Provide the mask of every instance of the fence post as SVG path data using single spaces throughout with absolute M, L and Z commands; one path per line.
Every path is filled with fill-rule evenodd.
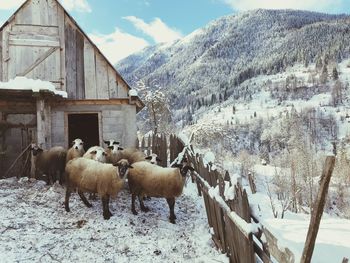
M 327 156 L 320 181 L 320 187 L 317 196 L 316 201 L 311 213 L 311 217 L 308 231 L 304 248 L 303 252 L 300 263 L 310 263 L 312 256 L 319 227 L 324 208 L 330 181 L 334 167 L 335 163 L 335 156 Z

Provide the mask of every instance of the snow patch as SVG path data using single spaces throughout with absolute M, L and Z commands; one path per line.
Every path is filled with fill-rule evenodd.
M 39 80 L 29 79 L 25 77 L 17 77 L 14 79 L 12 79 L 7 82 L 0 82 L 0 89 L 21 90 L 31 90 L 34 92 L 40 92 L 41 90 L 53 92 L 55 94 L 60 96 L 64 98 L 67 98 L 67 92 L 57 90 L 53 84 L 51 82 Z

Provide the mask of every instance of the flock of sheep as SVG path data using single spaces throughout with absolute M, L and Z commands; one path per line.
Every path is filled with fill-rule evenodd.
M 175 198 L 181 195 L 188 171 L 193 171 L 193 169 L 187 162 L 187 158 L 182 158 L 181 162 L 168 168 L 161 167 L 156 164 L 161 161 L 155 153 L 147 157 L 142 151 L 131 148 L 123 149 L 117 141 L 113 140 L 104 141 L 107 145 L 106 149 L 99 146 L 90 147 L 85 153 L 84 146 L 82 139 L 74 139 L 72 146 L 67 152 L 63 147 L 54 147 L 48 150 L 44 150 L 33 144 L 31 148 L 32 154 L 32 164 L 36 175 L 43 174 L 47 175 L 47 183 L 50 184 L 57 180 L 62 184 L 66 186 L 65 205 L 65 210 L 70 213 L 69 200 L 71 193 L 77 191 L 84 204 L 88 207 L 92 206 L 83 193 L 98 194 L 102 200 L 103 214 L 104 219 L 109 219 L 112 215 L 109 209 L 109 205 L 110 197 L 115 197 L 122 188 L 127 178 L 131 195 L 131 209 L 133 214 L 138 215 L 134 205 L 137 196 L 141 209 L 144 213 L 150 210 L 144 205 L 144 197 L 161 197 L 166 198 L 170 211 L 169 221 L 174 224 L 176 217 L 174 212 Z

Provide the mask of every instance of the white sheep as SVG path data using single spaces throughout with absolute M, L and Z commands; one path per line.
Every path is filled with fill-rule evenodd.
M 109 148 L 107 151 L 107 162 L 109 163 L 113 163 L 113 164 L 117 162 L 121 159 L 126 159 L 128 160 L 130 164 L 137 162 L 146 160 L 146 157 L 144 153 L 134 148 L 128 148 L 124 149 L 118 146 L 113 145 L 113 148 Z
M 85 151 L 83 147 L 84 144 L 82 140 L 78 138 L 72 142 L 72 147 L 67 151 L 66 162 L 66 163 L 72 159 L 79 157 L 82 157 L 85 153 Z
M 67 163 L 65 171 L 66 173 L 67 183 L 65 201 L 65 210 L 70 213 L 69 200 L 71 192 L 77 190 L 80 197 L 87 207 L 93 206 L 88 201 L 84 195 L 84 192 L 98 193 L 102 200 L 103 210 L 103 215 L 104 219 L 109 219 L 112 215 L 109 209 L 109 203 L 110 197 L 115 197 L 123 186 L 128 173 L 129 168 L 133 168 L 129 164 L 127 160 L 120 160 L 116 165 L 116 167 L 110 164 L 105 164 L 81 157 L 72 160 Z
M 146 160 L 152 164 L 160 164 L 158 163 L 162 161 L 158 156 L 158 155 L 154 153 L 150 154 L 149 156 L 145 157 Z
M 108 149 L 109 148 L 115 145 L 118 146 L 119 146 L 120 142 L 117 141 L 113 139 L 109 139 L 111 140 L 104 140 L 104 143 L 107 144 Z
M 83 156 L 85 158 L 94 160 L 102 163 L 106 163 L 106 157 L 107 155 L 105 149 L 99 146 L 92 146 L 94 147 L 90 147 Z
M 47 184 L 51 184 L 58 179 L 60 184 L 63 184 L 64 178 L 64 172 L 66 160 L 66 156 L 67 152 L 64 148 L 59 146 L 53 147 L 48 150 L 44 150 L 36 145 L 34 144 L 30 147 L 32 154 L 32 162 L 34 165 L 35 176 L 37 177 L 44 174 L 47 176 Z M 57 176 L 58 173 L 58 178 Z
M 193 171 L 194 169 L 185 162 L 175 165 L 175 168 L 166 168 L 144 161 L 132 163 L 133 169 L 129 170 L 128 181 L 130 191 L 132 195 L 132 204 L 131 209 L 134 215 L 138 214 L 135 208 L 135 200 L 137 195 L 139 201 L 141 210 L 145 212 L 150 210 L 144 205 L 142 197 L 146 195 L 152 197 L 162 197 L 166 198 L 170 211 L 170 216 L 169 218 L 171 223 L 175 223 L 176 216 L 174 212 L 175 198 L 181 195 L 184 185 L 186 179 L 186 175 L 189 170 Z

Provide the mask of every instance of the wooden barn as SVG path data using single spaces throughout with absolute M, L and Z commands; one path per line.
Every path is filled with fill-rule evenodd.
M 9 19 L 0 29 L 0 82 L 7 83 L 6 88 L 0 88 L 0 175 L 2 175 L 31 141 L 36 142 L 45 149 L 56 145 L 68 148 L 72 139 L 79 138 L 84 140 L 86 148 L 93 145 L 103 145 L 103 139 L 117 139 L 125 146 L 134 146 L 136 139 L 136 113 L 144 107 L 143 103 L 111 64 L 57 0 L 27 0 Z M 16 87 L 16 82 L 9 81 L 16 78 L 40 80 L 52 83 L 57 91 L 66 92 L 67 98 L 49 90 L 23 89 Z

